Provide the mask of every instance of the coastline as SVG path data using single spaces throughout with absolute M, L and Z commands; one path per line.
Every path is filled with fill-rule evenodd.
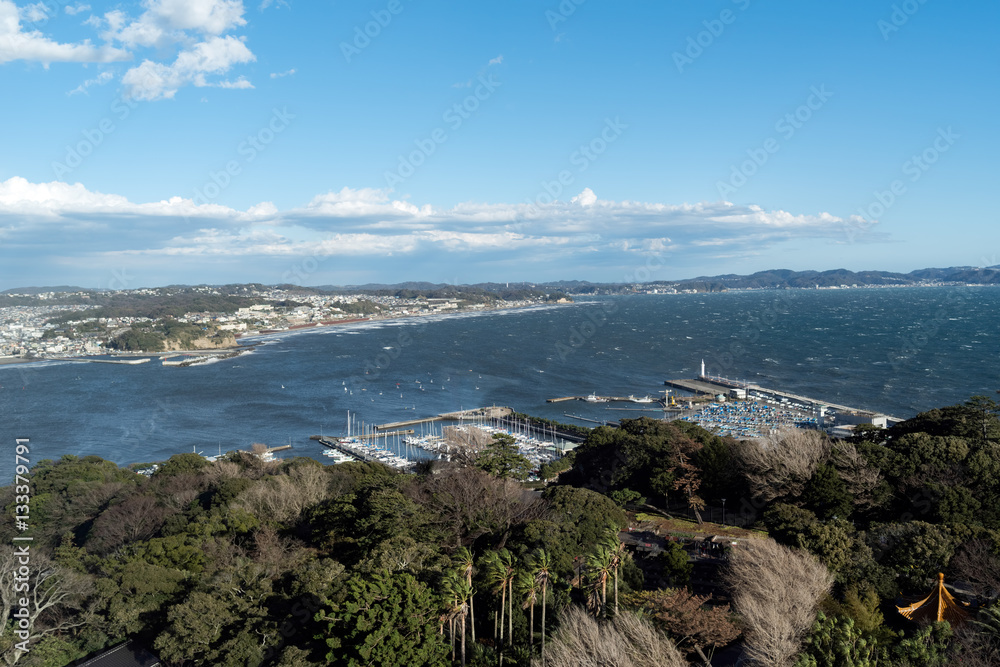
M 559 303 L 555 302 L 475 309 L 443 313 L 426 313 L 363 318 L 353 318 L 348 320 L 302 325 L 283 330 L 268 330 L 264 333 L 236 337 L 237 345 L 217 348 L 150 352 L 109 352 L 104 355 L 82 355 L 72 358 L 5 357 L 0 359 L 0 366 L 9 365 L 31 364 L 49 362 L 82 361 L 98 356 L 105 356 L 129 358 L 145 357 L 154 358 L 179 356 L 193 354 L 217 356 L 228 359 L 227 355 L 235 356 L 251 349 L 268 339 L 319 331 L 324 331 L 335 327 L 356 324 L 368 324 L 427 318 L 443 319 L 458 316 L 474 316 L 491 314 L 498 312 L 572 305 L 575 301 Z

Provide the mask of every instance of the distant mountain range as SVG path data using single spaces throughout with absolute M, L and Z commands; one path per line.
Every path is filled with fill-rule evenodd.
M 821 271 L 795 271 L 784 269 L 767 270 L 747 275 L 728 274 L 670 281 L 655 281 L 642 284 L 645 289 L 660 289 L 693 290 L 701 292 L 715 292 L 733 289 L 771 289 L 879 286 L 904 286 L 938 284 L 1000 284 L 1000 265 L 988 267 L 960 267 L 919 269 L 905 274 L 882 271 L 851 271 L 844 269 Z M 562 280 L 539 283 L 524 282 L 508 283 L 482 283 L 471 285 L 455 285 L 414 281 L 395 284 L 373 284 L 338 286 L 328 285 L 305 288 L 293 285 L 279 285 L 275 287 L 311 293 L 321 292 L 387 293 L 408 292 L 456 295 L 469 290 L 481 293 L 508 294 L 523 291 L 559 292 L 569 294 L 612 293 L 634 291 L 636 284 L 602 283 L 574 280 Z M 45 292 L 97 292 L 101 291 L 69 286 L 52 287 L 26 287 L 3 290 L 0 294 L 39 294 Z M 266 288 L 261 283 L 218 286 L 229 293 L 240 294 Z
M 919 269 L 906 274 L 883 271 L 866 271 L 856 272 L 844 269 L 821 271 L 795 271 L 784 269 L 767 270 L 748 275 L 728 274 L 670 281 L 657 281 L 644 283 L 644 287 L 715 292 L 731 289 L 775 289 L 856 286 L 903 286 L 933 284 L 1000 284 L 1000 265 L 990 267 L 960 267 Z M 387 292 L 403 290 L 436 291 L 460 288 L 474 288 L 485 291 L 496 292 L 515 289 L 550 290 L 571 294 L 581 294 L 602 292 L 629 291 L 634 288 L 634 284 L 602 283 L 574 280 L 563 280 L 538 283 L 523 282 L 511 283 L 483 283 L 459 286 L 424 282 L 409 282 L 392 285 L 374 284 L 343 286 L 318 286 L 316 290 L 339 292 L 350 291 L 382 291 Z
M 932 268 L 916 270 L 906 274 L 882 271 L 866 271 L 856 272 L 843 269 L 824 271 L 794 271 L 782 269 L 758 272 L 750 275 L 739 275 L 731 274 L 657 283 L 681 289 L 695 289 L 699 291 L 720 291 L 729 289 L 800 288 L 855 286 L 888 286 L 934 284 L 1000 284 L 1000 265 L 984 268 L 968 267 Z

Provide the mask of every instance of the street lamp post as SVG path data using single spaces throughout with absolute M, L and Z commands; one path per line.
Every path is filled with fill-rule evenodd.
M 726 499 L 722 497 L 721 501 L 723 506 L 722 519 L 722 523 L 724 527 L 726 523 L 725 520 L 725 507 Z

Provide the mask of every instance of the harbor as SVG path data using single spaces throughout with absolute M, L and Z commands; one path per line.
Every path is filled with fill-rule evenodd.
M 711 401 L 695 410 L 693 405 L 680 419 L 696 423 L 713 432 L 737 438 L 757 438 L 772 434 L 786 428 L 799 428 L 823 430 L 837 437 L 848 437 L 856 425 L 867 424 L 884 428 L 903 420 L 892 416 L 769 388 L 753 383 L 707 375 L 703 361 L 700 375 L 694 379 L 674 379 L 663 382 L 667 386 L 691 393 L 695 399 Z
M 313 435 L 309 437 L 327 449 L 322 454 L 338 463 L 348 461 L 380 462 L 404 472 L 412 472 L 420 460 L 473 460 L 493 442 L 493 436 L 501 433 L 513 437 L 519 452 L 531 463 L 530 479 L 536 479 L 540 467 L 559 458 L 582 441 L 584 437 L 564 432 L 554 426 L 540 426 L 528 420 L 515 418 L 512 408 L 492 406 L 441 414 L 430 417 L 378 425 L 359 423 L 356 414 L 348 414 L 346 436 Z M 421 433 L 400 426 L 421 426 Z

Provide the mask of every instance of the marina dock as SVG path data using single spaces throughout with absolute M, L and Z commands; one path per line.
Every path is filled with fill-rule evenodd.
M 311 439 L 315 439 L 322 445 L 332 449 L 335 449 L 358 461 L 376 461 L 377 459 L 374 455 L 352 449 L 345 446 L 341 445 L 337 439 L 318 436 L 311 436 Z
M 315 440 L 326 447 L 339 452 L 356 461 L 377 462 L 405 471 L 411 471 L 415 465 L 412 461 L 408 461 L 370 444 L 365 444 L 360 437 L 353 437 L 349 440 L 314 435 L 309 438 Z

